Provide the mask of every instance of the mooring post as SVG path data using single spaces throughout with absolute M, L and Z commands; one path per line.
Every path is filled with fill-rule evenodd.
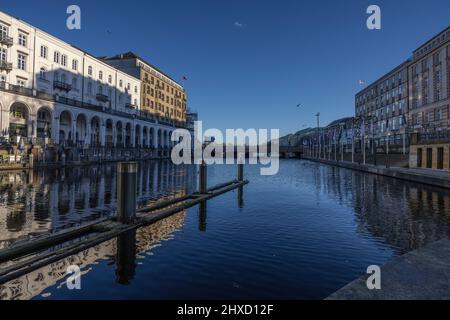
M 30 153 L 29 156 L 29 167 L 31 170 L 34 166 L 34 157 L 32 153 Z
M 128 224 L 134 221 L 136 214 L 136 197 L 137 175 L 137 170 L 138 166 L 137 162 L 122 162 L 118 163 L 117 176 L 117 220 L 122 223 Z
M 206 194 L 207 192 L 207 166 L 205 162 L 203 160 L 199 167 L 199 193 L 202 194 Z
M 238 175 L 237 180 L 240 182 L 244 181 L 244 164 L 242 163 L 238 163 Z

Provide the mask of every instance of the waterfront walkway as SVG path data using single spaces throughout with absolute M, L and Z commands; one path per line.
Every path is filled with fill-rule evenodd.
M 381 175 L 429 185 L 450 189 L 450 172 L 440 170 L 426 169 L 393 167 L 387 168 L 384 166 L 377 166 L 370 164 L 361 164 L 344 161 L 338 161 L 319 159 L 305 159 L 308 160 L 318 162 L 330 165 L 337 166 L 369 173 Z
M 331 295 L 327 300 L 446 300 L 450 299 L 450 239 L 446 239 L 431 244 L 412 252 L 408 253 L 389 262 L 381 268 L 381 290 L 368 290 L 366 282 L 369 275 L 365 275 Z

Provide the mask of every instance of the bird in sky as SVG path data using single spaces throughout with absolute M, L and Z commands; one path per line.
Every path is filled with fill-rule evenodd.
M 300 103 L 296 105 L 297 108 L 302 107 L 302 104 Z

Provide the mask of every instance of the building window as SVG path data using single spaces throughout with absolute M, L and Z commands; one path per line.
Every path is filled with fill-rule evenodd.
M 19 45 L 23 46 L 24 47 L 28 46 L 27 45 L 27 35 L 23 33 L 19 33 L 18 41 Z
M 119 82 L 119 87 L 123 88 L 121 87 L 123 87 L 123 82 L 121 79 Z
M 78 70 L 78 61 L 74 59 L 72 61 L 72 69 L 76 71 Z
M 42 45 L 40 49 L 40 56 L 43 58 L 47 59 L 48 55 L 48 49 L 47 47 Z
M 92 83 L 89 82 L 87 86 L 87 93 L 91 95 L 92 93 Z
M 111 84 L 112 84 L 112 77 L 110 74 L 108 77 L 108 83 Z
M 39 79 L 44 80 L 46 80 L 46 72 L 45 68 L 41 68 L 40 70 Z
M 67 66 L 67 56 L 63 54 L 61 57 L 61 65 L 66 66 Z
M 93 75 L 93 70 L 92 66 L 89 66 L 88 69 L 88 75 L 91 76 Z
M 103 72 L 101 71 L 99 71 L 99 80 L 103 80 Z
M 136 85 L 134 91 L 137 95 L 138 91 L 138 87 Z
M 56 51 L 54 53 L 54 62 L 56 63 L 60 63 L 60 53 Z
M 26 70 L 26 64 L 27 56 L 23 54 L 19 53 L 18 56 L 18 69 L 22 70 Z

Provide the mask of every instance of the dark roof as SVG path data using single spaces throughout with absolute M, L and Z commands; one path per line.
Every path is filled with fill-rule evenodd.
M 412 52 L 415 53 L 423 47 L 430 42 L 431 42 L 442 35 L 443 34 L 450 30 L 450 25 L 433 37 L 425 42 Z
M 124 60 L 137 59 L 142 61 L 157 71 L 176 83 L 182 87 L 183 87 L 179 82 L 175 80 L 170 76 L 165 73 L 155 66 L 144 59 L 133 52 L 131 51 L 125 53 L 114 55 L 116 56 L 108 57 L 102 57 L 103 60 Z

